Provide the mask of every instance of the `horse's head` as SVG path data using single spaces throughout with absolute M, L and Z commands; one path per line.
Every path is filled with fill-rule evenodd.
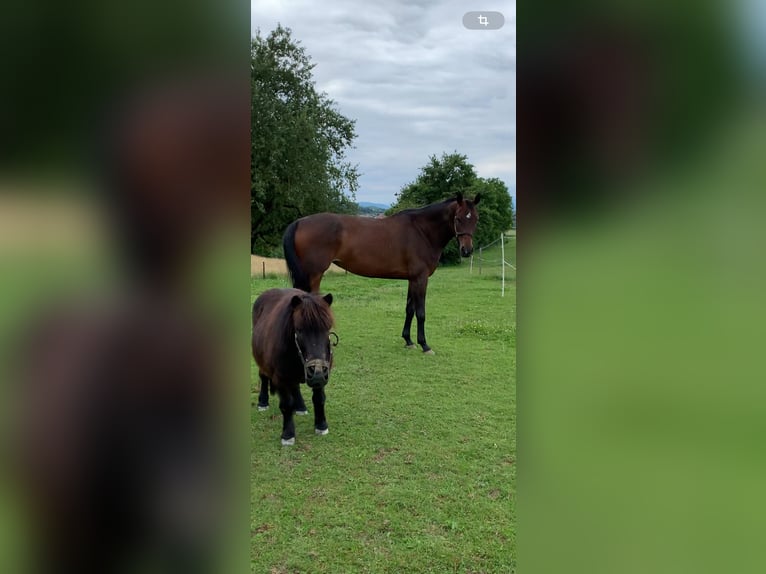
M 453 222 L 454 232 L 459 244 L 460 252 L 463 257 L 467 257 L 471 255 L 473 251 L 473 237 L 478 221 L 478 213 L 476 207 L 480 201 L 480 194 L 476 195 L 473 201 L 463 198 L 462 192 L 457 194 L 456 201 L 456 207 Z
M 304 369 L 305 382 L 312 388 L 320 388 L 325 386 L 329 380 L 329 376 L 332 365 L 332 348 L 337 342 L 337 336 L 330 331 L 333 323 L 333 317 L 330 309 L 333 299 L 332 295 L 328 294 L 323 297 L 313 294 L 294 295 L 291 302 L 295 333 L 294 337 L 296 347 Z M 335 340 L 331 342 L 331 336 L 335 336 Z

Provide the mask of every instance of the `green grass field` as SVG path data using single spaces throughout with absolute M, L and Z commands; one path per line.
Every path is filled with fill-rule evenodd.
M 331 434 L 317 437 L 313 431 L 313 415 L 296 417 L 296 446 L 286 447 L 280 445 L 281 419 L 276 395 L 265 413 L 252 406 L 251 491 L 251 571 L 255 573 L 509 573 L 515 571 L 516 379 L 515 271 L 507 269 L 505 298 L 500 296 L 499 266 L 485 266 L 480 275 L 465 262 L 461 266 L 438 269 L 430 280 L 427 301 L 426 335 L 436 355 L 405 349 L 401 337 L 407 286 L 405 281 L 369 279 L 350 275 L 326 276 L 321 291 L 333 293 L 336 330 L 341 338 L 328 388 L 326 410 Z M 252 278 L 252 299 L 267 288 L 288 286 L 286 277 Z M 257 399 L 257 368 L 252 364 L 252 403 Z M 491 248 L 483 257 L 500 259 L 499 249 Z M 506 260 L 515 261 L 509 254 L 516 242 L 514 237 L 506 247 Z M 303 393 L 311 411 L 310 393 Z

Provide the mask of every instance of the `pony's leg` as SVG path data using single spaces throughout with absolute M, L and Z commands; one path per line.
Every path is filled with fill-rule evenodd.
M 281 441 L 283 446 L 293 445 L 295 442 L 295 426 L 293 418 L 293 402 L 292 393 L 289 389 L 284 391 L 280 387 L 280 410 L 283 415 L 283 429 L 281 437 Z
M 319 435 L 324 435 L 328 434 L 329 430 L 325 415 L 325 409 L 324 407 L 326 396 L 323 388 L 319 387 L 313 389 L 312 400 L 315 411 L 315 433 Z
M 411 325 L 413 317 L 415 313 L 415 307 L 413 297 L 413 281 L 409 282 L 406 306 L 406 316 L 402 334 L 402 336 L 405 340 L 406 348 L 413 348 L 416 346 L 411 339 Z
M 257 407 L 259 411 L 264 411 L 268 409 L 269 403 L 269 387 L 270 381 L 263 373 L 259 372 L 259 375 L 261 383 Z
M 414 291 L 414 301 L 415 313 L 417 321 L 417 340 L 419 345 L 421 345 L 423 352 L 429 354 L 434 354 L 433 350 L 429 347 L 426 341 L 424 328 L 426 315 L 425 310 L 425 303 L 427 287 L 427 276 L 425 279 L 416 283 Z
M 308 410 L 304 400 L 301 393 L 300 386 L 301 385 L 297 385 L 294 395 L 295 414 L 300 415 L 308 415 Z

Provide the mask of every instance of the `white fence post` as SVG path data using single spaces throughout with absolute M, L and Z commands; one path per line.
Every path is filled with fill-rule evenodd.
M 500 236 L 501 248 L 501 258 L 502 278 L 501 297 L 504 297 L 505 283 L 505 269 L 504 246 L 504 242 L 503 235 L 502 231 Z

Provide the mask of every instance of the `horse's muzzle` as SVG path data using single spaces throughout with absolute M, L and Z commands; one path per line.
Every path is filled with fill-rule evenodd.
M 309 387 L 314 388 L 320 388 L 325 386 L 329 379 L 329 375 L 330 367 L 329 362 L 318 359 L 317 359 L 306 362 L 305 367 L 306 382 Z
M 461 248 L 461 253 L 462 257 L 468 257 L 472 254 L 474 250 L 473 247 L 468 248 L 462 247 Z

